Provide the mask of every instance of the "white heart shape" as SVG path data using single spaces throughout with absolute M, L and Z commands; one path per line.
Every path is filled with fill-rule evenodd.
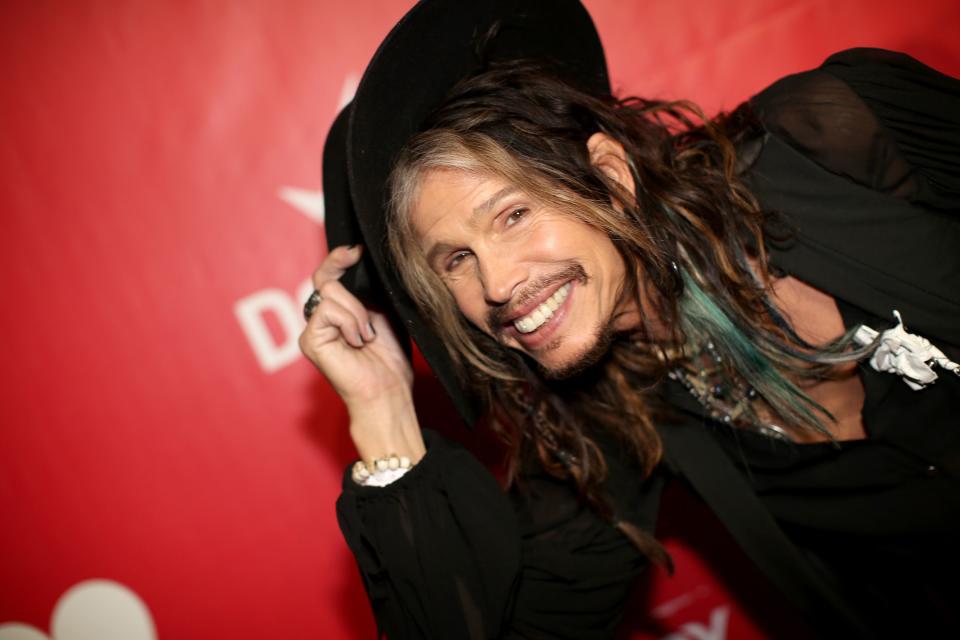
M 8 623 L 0 625 L 0 640 L 156 640 L 156 630 L 148 608 L 134 592 L 123 585 L 113 581 L 96 579 L 78 583 L 64 593 L 55 605 L 51 620 L 52 636 L 48 636 L 34 627 L 20 623 Z
M 34 627 L 20 623 L 5 623 L 0 625 L 0 640 L 50 640 L 48 636 Z

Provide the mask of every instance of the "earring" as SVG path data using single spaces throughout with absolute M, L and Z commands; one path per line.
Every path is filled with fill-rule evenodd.
M 674 281 L 674 293 L 679 296 L 684 290 L 684 283 L 682 274 L 676 260 L 671 260 L 671 270 Z

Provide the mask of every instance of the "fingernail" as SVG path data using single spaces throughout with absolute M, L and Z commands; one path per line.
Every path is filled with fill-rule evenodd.
M 370 334 L 374 337 L 377 335 L 373 325 L 369 322 L 366 324 Z

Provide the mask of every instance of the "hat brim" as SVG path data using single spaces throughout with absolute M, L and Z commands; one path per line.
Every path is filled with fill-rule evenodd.
M 409 139 L 418 132 L 429 114 L 439 107 L 455 84 L 495 62 L 514 60 L 533 61 L 576 87 L 595 94 L 610 92 L 603 49 L 593 22 L 584 7 L 575 0 L 424 0 L 411 9 L 384 39 L 364 73 L 353 100 L 335 122 L 324 151 L 324 189 L 336 189 L 341 194 L 333 203 L 327 194 L 326 221 L 329 245 L 364 242 L 366 250 L 364 269 L 374 272 L 365 276 L 357 271 L 348 275 L 345 285 L 369 303 L 381 287 L 380 305 L 389 305 L 419 348 L 467 424 L 472 425 L 479 416 L 476 402 L 459 382 L 445 346 L 420 317 L 391 263 L 386 246 L 386 184 L 396 158 Z M 487 38 L 495 22 L 498 26 L 493 37 Z

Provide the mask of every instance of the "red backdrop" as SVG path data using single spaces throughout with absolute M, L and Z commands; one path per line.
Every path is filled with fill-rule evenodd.
M 0 277 L 2 284 L 0 426 L 0 640 L 111 638 L 372 638 L 374 627 L 353 562 L 337 530 L 333 507 L 342 470 L 353 456 L 342 406 L 323 379 L 298 354 L 295 344 L 307 276 L 324 254 L 320 154 L 326 130 L 382 37 L 411 3 L 406 0 L 193 2 L 8 0 L 0 4 L 0 207 Z M 708 112 L 735 104 L 783 74 L 815 66 L 832 51 L 858 44 L 902 49 L 951 74 L 960 74 L 960 3 L 951 0 L 905 3 L 891 0 L 764 0 L 661 2 L 587 1 L 606 46 L 615 86 L 629 93 L 697 99 Z M 661 532 L 679 564 L 675 578 L 653 573 L 635 599 L 624 638 L 754 638 L 795 633 L 791 615 L 750 569 L 694 498 L 674 488 Z M 444 403 L 426 375 L 417 397 Z M 450 421 L 449 409 L 432 409 L 431 421 Z

